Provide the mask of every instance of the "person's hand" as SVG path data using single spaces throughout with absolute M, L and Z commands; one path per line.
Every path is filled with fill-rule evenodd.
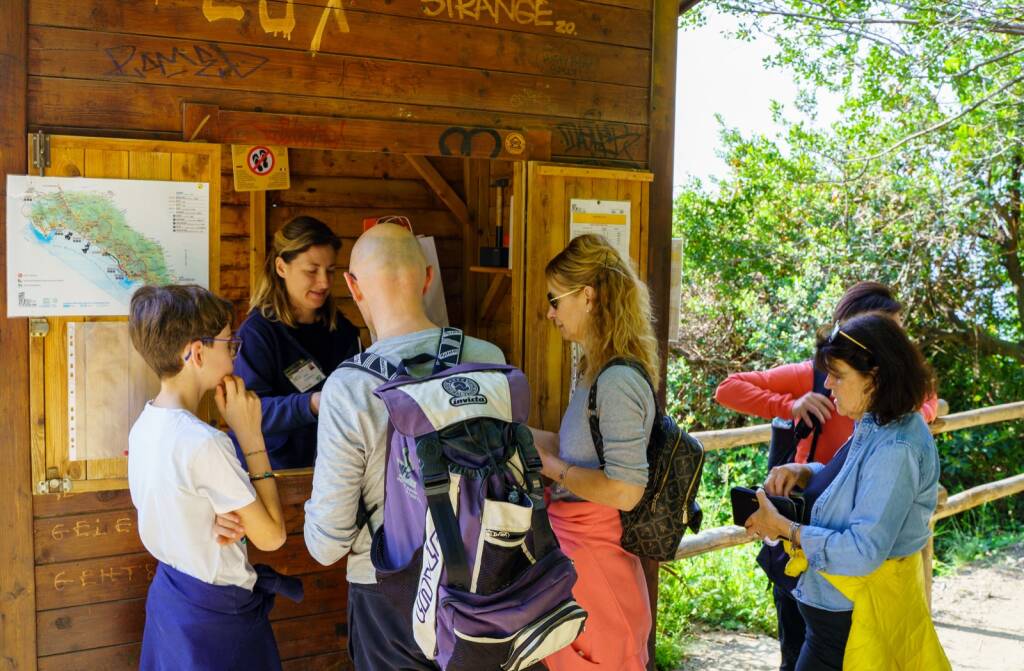
M 227 545 L 236 542 L 243 537 L 245 533 L 242 525 L 240 516 L 233 512 L 229 512 L 222 515 L 216 515 L 213 530 L 216 541 L 219 545 Z
M 310 397 L 310 407 L 311 411 L 315 416 L 319 415 L 321 392 L 314 392 Z
M 224 420 L 240 439 L 244 436 L 259 435 L 261 431 L 262 410 L 259 397 L 253 392 L 246 390 L 244 382 L 239 376 L 227 375 L 216 388 L 215 402 L 220 413 Z
M 781 515 L 770 501 L 763 488 L 759 488 L 756 493 L 759 507 L 745 522 L 745 527 L 750 534 L 759 538 L 775 539 L 788 534 L 789 522 L 785 517 Z
M 790 463 L 772 468 L 764 484 L 764 488 L 769 495 L 776 496 L 789 496 L 795 487 L 806 487 L 812 475 L 812 470 L 806 464 Z
M 831 398 L 813 391 L 806 394 L 794 402 L 791 411 L 795 420 L 799 420 L 810 427 L 813 423 L 811 417 L 816 417 L 822 424 L 830 418 L 835 410 L 835 405 Z

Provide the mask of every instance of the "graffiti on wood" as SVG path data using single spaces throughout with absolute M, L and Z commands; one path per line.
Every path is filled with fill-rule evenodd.
M 117 584 L 138 584 L 151 582 L 155 576 L 156 566 L 154 561 L 118 566 L 111 566 L 104 568 L 61 571 L 55 574 L 53 580 L 53 588 L 60 593 L 70 589 L 85 589 L 98 586 L 105 586 Z
M 132 517 L 125 516 L 116 519 L 112 526 L 97 518 L 93 520 L 79 520 L 72 524 L 56 523 L 50 530 L 50 537 L 56 541 L 61 541 L 67 538 L 89 538 L 109 535 L 112 532 L 116 534 L 125 534 L 132 533 L 134 529 Z
M 644 139 L 644 133 L 633 130 L 625 124 L 612 122 L 604 122 L 597 119 L 591 118 L 564 122 L 556 125 L 555 130 L 560 135 L 565 153 L 571 155 L 591 156 L 606 159 L 639 160 L 634 154 L 635 149 Z M 588 115 L 597 115 L 592 110 Z
M 113 66 L 110 75 L 145 79 L 154 78 L 171 78 L 183 75 L 216 78 L 222 80 L 247 78 L 262 67 L 269 60 L 264 57 L 242 51 L 226 49 L 214 43 L 206 43 L 184 48 L 176 46 L 161 50 L 143 50 L 134 45 L 122 45 L 104 49 Z
M 423 14 L 431 18 L 441 16 L 462 21 L 472 21 L 496 24 L 515 24 L 527 26 L 550 27 L 557 33 L 569 35 L 576 35 L 576 27 L 574 22 L 562 20 L 556 18 L 548 0 L 420 0 Z
M 343 5 L 343 0 L 327 0 L 317 20 L 312 32 L 309 49 L 314 57 L 321 49 L 324 36 L 330 25 L 342 33 L 350 32 L 349 26 Z M 289 40 L 297 25 L 294 9 L 294 0 L 284 0 L 284 8 L 283 15 L 271 16 L 271 11 L 267 0 L 259 0 L 258 17 L 260 28 L 267 34 Z M 202 0 L 202 13 L 209 22 L 222 21 L 243 21 L 247 12 L 239 3 L 227 0 Z M 155 4 L 159 5 L 159 0 L 155 0 Z
M 490 158 L 495 158 L 501 153 L 502 141 L 500 134 L 494 128 L 475 128 L 449 127 L 439 135 L 439 149 L 442 156 L 460 156 L 467 157 L 473 155 L 473 144 L 475 136 L 482 135 L 491 140 L 491 149 Z M 450 141 L 451 137 L 458 137 L 462 139 L 457 147 L 457 151 L 453 153 Z

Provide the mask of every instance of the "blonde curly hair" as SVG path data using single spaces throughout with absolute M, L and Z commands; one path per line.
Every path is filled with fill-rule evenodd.
M 613 358 L 631 359 L 641 364 L 656 387 L 659 381 L 659 365 L 658 344 L 654 333 L 649 291 L 631 266 L 602 235 L 586 234 L 575 238 L 546 265 L 545 272 L 547 279 L 567 288 L 591 286 L 595 293 L 588 331 L 584 338 L 580 374 L 589 382 Z

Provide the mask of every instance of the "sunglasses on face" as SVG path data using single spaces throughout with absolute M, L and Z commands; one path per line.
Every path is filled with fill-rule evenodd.
M 842 336 L 862 349 L 870 354 L 870 349 L 847 333 L 841 330 L 840 322 L 836 321 L 828 341 L 830 345 L 833 343 L 837 336 Z
M 210 337 L 206 338 L 201 338 L 197 339 L 205 345 L 209 345 L 214 342 L 226 342 L 229 355 L 232 359 L 236 358 L 242 347 L 242 341 L 239 337 L 223 338 Z M 190 351 L 185 355 L 184 360 L 188 361 L 192 352 Z
M 563 298 L 576 293 L 585 288 L 581 286 L 555 297 L 551 292 L 547 293 L 546 297 L 549 304 L 553 309 L 557 310 L 558 308 L 559 301 Z

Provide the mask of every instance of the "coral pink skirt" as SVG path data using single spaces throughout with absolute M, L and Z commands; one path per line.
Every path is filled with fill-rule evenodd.
M 598 668 L 620 671 L 645 671 L 648 660 L 648 639 L 651 627 L 651 615 L 646 582 L 639 558 L 623 549 L 620 544 L 622 529 L 618 510 L 608 506 L 587 502 L 566 502 L 556 501 L 549 506 L 549 519 L 563 551 L 573 560 L 578 576 L 573 592 L 575 598 L 588 613 L 585 631 L 570 645 L 544 660 L 550 671 L 582 671 Z

